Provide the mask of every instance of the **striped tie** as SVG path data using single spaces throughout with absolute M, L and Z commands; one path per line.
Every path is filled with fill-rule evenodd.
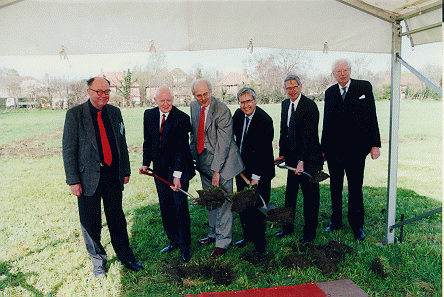
M 159 150 L 161 147 L 162 133 L 164 128 L 165 118 L 165 114 L 162 114 L 162 119 L 159 135 Z

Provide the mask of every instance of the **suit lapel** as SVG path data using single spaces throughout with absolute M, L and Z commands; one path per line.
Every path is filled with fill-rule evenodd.
M 215 108 L 217 103 L 215 98 L 213 97 L 212 96 L 208 110 L 207 117 L 205 123 L 205 131 L 209 128 L 210 124 L 211 123 L 213 118 L 213 114 L 215 113 Z
M 98 147 L 97 142 L 94 125 L 93 124 L 91 112 L 87 100 L 83 105 L 82 111 L 82 115 L 84 122 L 85 127 L 87 136 L 93 145 L 93 146 L 98 152 Z

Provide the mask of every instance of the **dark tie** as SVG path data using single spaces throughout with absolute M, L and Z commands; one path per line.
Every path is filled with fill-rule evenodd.
M 101 110 L 97 112 L 97 120 L 99 128 L 100 135 L 102 148 L 104 161 L 109 167 L 112 161 L 112 154 L 108 139 L 101 115 L 102 111 Z
M 291 113 L 288 130 L 288 134 L 290 142 L 291 148 L 294 149 L 295 149 L 296 145 L 296 130 L 295 115 L 295 111 L 294 104 L 292 101 L 291 106 Z
M 165 118 L 165 114 L 162 114 L 162 119 L 159 135 L 159 148 L 161 148 L 162 133 L 164 128 Z
M 345 100 L 346 94 L 346 87 L 342 87 L 343 92 L 342 95 L 342 99 Z
M 201 110 L 200 116 L 198 129 L 197 148 L 198 153 L 201 154 L 204 149 L 204 144 L 205 138 L 204 134 L 205 130 L 205 107 L 202 107 Z
M 242 153 L 242 145 L 244 140 L 246 136 L 249 123 L 250 120 L 249 117 L 246 116 L 245 119 L 245 123 L 243 132 L 241 142 L 240 149 L 241 155 Z

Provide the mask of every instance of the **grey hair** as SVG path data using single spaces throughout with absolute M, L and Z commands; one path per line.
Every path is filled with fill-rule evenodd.
M 255 100 L 257 99 L 257 95 L 255 91 L 251 88 L 247 87 L 244 87 L 242 88 L 238 91 L 237 96 L 238 101 L 239 101 L 240 96 L 246 93 L 250 94 L 253 98 Z
M 284 86 L 286 86 L 286 82 L 293 80 L 296 80 L 298 84 L 299 85 L 303 84 L 301 82 L 301 80 L 297 75 L 293 74 L 289 74 L 285 79 L 284 82 Z
M 191 86 L 191 92 L 194 96 L 194 89 L 195 85 L 199 84 L 197 83 L 205 82 L 207 85 L 210 91 L 212 91 L 212 85 L 209 81 L 204 79 L 202 79 L 195 81 Z
M 155 97 L 156 99 L 159 95 L 161 90 L 165 89 L 168 90 L 169 94 L 170 92 L 171 97 L 173 97 L 173 95 L 170 89 L 166 86 L 162 86 L 158 88 L 156 92 Z
M 347 59 L 341 59 L 337 60 L 333 63 L 332 68 L 332 72 L 334 72 L 336 68 L 337 65 L 341 63 L 345 63 L 347 64 L 347 68 L 351 69 L 351 64 L 349 60 Z

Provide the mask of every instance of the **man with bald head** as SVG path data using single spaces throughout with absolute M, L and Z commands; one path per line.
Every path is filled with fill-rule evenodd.
M 155 101 L 158 106 L 154 108 L 146 110 L 144 114 L 143 164 L 138 173 L 145 174 L 152 161 L 154 172 L 161 177 L 173 183 L 172 187 L 155 178 L 164 229 L 169 240 L 169 245 L 161 250 L 162 253 L 171 252 L 180 247 L 183 261 L 188 263 L 191 258 L 190 246 L 191 240 L 190 219 L 187 196 L 176 189 L 180 188 L 187 192 L 189 185 L 189 181 L 195 174 L 189 144 L 189 134 L 191 130 L 190 117 L 173 105 L 173 96 L 167 87 L 160 87 L 155 96 Z
M 142 263 L 137 262 L 129 244 L 126 219 L 122 207 L 122 192 L 125 184 L 129 182 L 131 171 L 123 121 L 120 109 L 108 104 L 110 92 L 110 86 L 108 81 L 100 77 L 95 77 L 87 80 L 87 92 L 89 99 L 84 103 L 67 110 L 63 136 L 63 157 L 67 183 L 70 187 L 72 194 L 78 197 L 78 204 L 81 227 L 87 250 L 91 257 L 93 264 L 93 273 L 97 278 L 106 277 L 107 255 L 100 241 L 101 237 L 101 200 L 103 204 L 112 244 L 117 256 L 125 267 L 134 271 L 139 271 L 143 269 Z

